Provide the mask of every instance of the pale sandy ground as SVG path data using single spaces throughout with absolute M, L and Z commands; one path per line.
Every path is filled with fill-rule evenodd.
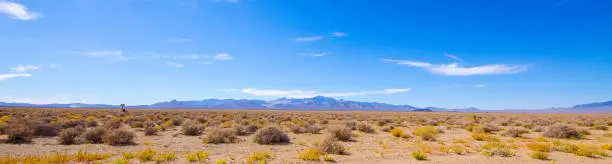
M 214 163 L 218 159 L 226 158 L 229 163 L 243 163 L 250 153 L 264 151 L 268 151 L 277 156 L 268 163 L 327 163 L 322 161 L 318 162 L 311 162 L 303 161 L 298 158 L 298 152 L 309 147 L 315 142 L 325 137 L 325 130 L 320 134 L 298 134 L 288 133 L 292 139 L 291 144 L 279 145 L 259 145 L 252 142 L 251 136 L 240 137 L 244 141 L 233 144 L 203 144 L 201 138 L 205 135 L 197 136 L 185 136 L 181 134 L 179 126 L 174 129 L 161 133 L 157 136 L 147 136 L 139 129 L 133 129 L 137 135 L 135 140 L 138 145 L 128 146 L 110 146 L 101 144 L 89 145 L 58 145 L 55 138 L 36 138 L 32 144 L 13 145 L 9 144 L 0 144 L 0 155 L 9 153 L 17 155 L 38 154 L 57 152 L 73 153 L 81 149 L 91 152 L 110 152 L 116 154 L 109 161 L 120 157 L 120 152 L 138 152 L 150 147 L 160 152 L 171 151 L 177 153 L 177 159 L 169 163 L 188 163 L 184 157 L 185 153 L 193 153 L 199 151 L 207 151 L 211 153 L 209 163 Z M 447 154 L 440 153 L 436 148 L 427 161 L 417 161 L 411 157 L 411 153 L 418 149 L 414 143 L 414 139 L 409 140 L 394 138 L 390 133 L 380 131 L 377 126 L 377 133 L 371 134 L 356 132 L 356 142 L 343 142 L 350 155 L 331 155 L 339 163 L 361 163 L 365 164 L 378 163 L 443 163 L 490 164 L 521 163 L 547 164 L 552 162 L 532 159 L 527 155 L 529 151 L 525 148 L 517 149 L 515 157 L 487 157 L 478 152 L 469 153 L 465 155 Z M 557 164 L 583 163 L 588 164 L 612 164 L 612 158 L 603 159 L 582 157 L 567 153 L 553 152 L 550 157 Z M 463 129 L 452 129 L 438 136 L 438 141 L 443 141 L 450 145 L 454 139 L 462 139 L 471 142 L 470 133 Z M 593 140 L 604 132 L 592 130 L 591 140 L 579 141 L 577 142 L 598 143 L 612 143 L 609 138 Z M 532 138 L 539 137 L 539 133 L 531 133 L 525 136 Z M 130 163 L 141 163 L 137 160 L 133 159 Z M 149 146 L 144 145 L 144 141 L 151 142 Z M 229 155 L 235 156 L 235 160 L 230 160 Z M 411 132 L 412 128 L 405 128 L 407 132 Z M 429 142 L 429 143 L 437 146 L 437 142 Z M 475 146 L 483 142 L 473 142 Z M 383 148 L 383 143 L 388 148 Z

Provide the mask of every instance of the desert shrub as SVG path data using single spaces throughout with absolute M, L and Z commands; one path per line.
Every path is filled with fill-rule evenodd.
M 320 160 L 320 157 L 324 154 L 320 152 L 317 149 L 313 148 L 309 148 L 304 150 L 299 153 L 299 158 L 303 160 L 310 161 L 316 161 Z
M 194 136 L 199 135 L 201 134 L 204 129 L 204 126 L 200 125 L 194 121 L 186 121 L 182 126 L 182 131 L 184 135 Z
M 97 128 L 90 129 L 86 131 L 83 137 L 87 143 L 98 144 L 103 142 L 103 137 L 106 133 L 106 129 L 105 129 L 101 127 L 95 127 Z
M 434 141 L 436 138 L 436 134 L 437 136 L 438 132 L 436 128 L 432 126 L 423 126 L 425 127 L 420 127 L 415 130 L 414 133 L 415 135 L 420 136 L 421 136 L 423 140 L 428 141 Z
M 86 126 L 89 127 L 97 127 L 98 126 L 98 122 L 95 120 L 86 120 L 85 123 L 86 121 Z
M 153 126 L 146 126 L 144 129 L 145 135 L 149 136 L 152 135 L 156 135 L 158 131 L 158 129 Z
M 31 129 L 29 129 L 29 127 L 19 124 L 5 130 L 5 132 L 4 132 L 7 136 L 6 142 L 8 143 L 15 144 L 26 143 L 30 143 L 32 139 L 33 135 L 33 133 Z
M 226 128 L 217 128 L 207 133 L 203 140 L 204 143 L 216 144 L 223 143 L 233 143 L 238 142 L 238 138 L 236 137 L 234 132 L 232 129 Z
M 303 127 L 296 124 L 290 124 L 289 127 L 289 131 L 291 131 L 293 133 L 297 134 L 306 133 L 306 129 Z
M 65 145 L 80 144 L 79 136 L 83 133 L 84 129 L 80 128 L 68 128 L 63 130 L 59 133 L 58 142 L 61 144 Z
M 205 163 L 207 159 L 207 157 L 211 154 L 208 152 L 197 152 L 193 154 L 188 154 L 185 156 L 187 160 L 187 161 L 192 162 L 196 162 Z
M 356 130 L 357 122 L 353 121 L 347 121 L 349 122 L 345 122 L 346 127 L 347 127 L 352 130 Z
M 391 132 L 391 130 L 392 130 L 396 127 L 392 126 L 387 126 L 382 129 L 381 130 L 381 131 L 386 132 Z
M 350 128 L 346 127 L 331 127 L 333 128 L 329 128 L 328 131 L 332 137 L 333 137 L 341 141 L 348 141 L 352 140 L 352 131 Z
M 233 132 L 234 130 L 235 135 L 241 136 L 245 136 L 251 133 L 246 132 L 245 126 L 243 125 L 235 125 L 233 126 L 232 127 Z
M 447 153 L 450 152 L 451 148 L 450 146 L 440 145 L 438 148 L 439 152 L 443 153 Z
M 114 120 L 108 120 L 104 122 L 103 126 L 108 129 L 116 129 L 120 128 L 122 124 L 120 120 L 116 120 L 112 119 Z
M 483 155 L 488 156 L 494 156 L 507 157 L 511 157 L 516 155 L 513 151 L 508 148 L 494 148 L 489 150 L 483 151 Z
M 154 156 L 154 161 L 158 162 L 156 163 L 161 163 L 174 160 L 175 158 L 176 157 L 174 152 L 164 152 L 166 153 L 161 153 L 155 157 Z
M 247 163 L 265 163 L 267 159 L 270 159 L 274 157 L 267 152 L 268 151 L 264 151 L 262 152 L 255 152 L 247 158 Z M 260 162 L 257 162 L 258 161 Z
M 319 134 L 320 132 L 320 131 L 324 128 L 316 124 L 309 124 L 305 126 L 305 131 L 308 133 L 315 134 Z
M 269 145 L 273 144 L 286 143 L 290 141 L 288 135 L 277 127 L 273 126 L 269 126 L 258 130 L 255 135 L 253 139 L 254 142 L 260 144 Z
M 538 126 L 532 129 L 534 132 L 543 132 L 544 131 L 544 127 L 540 126 Z
M 259 128 L 260 127 L 254 124 L 248 124 L 250 125 L 246 125 L 244 131 L 245 129 L 245 132 L 250 134 L 256 132 Z
M 573 138 L 577 139 L 581 138 L 581 135 L 575 128 L 568 125 L 555 125 L 553 126 L 548 128 L 548 130 L 543 133 L 543 136 L 547 137 L 556 138 Z
M 375 131 L 371 126 L 364 122 L 360 122 L 362 123 L 358 123 L 356 128 L 358 128 L 356 129 L 362 132 L 369 133 L 374 133 Z
M 498 141 L 500 140 L 496 137 L 490 134 L 484 133 L 473 133 L 472 136 L 473 139 L 479 141 Z
M 316 147 L 320 152 L 322 152 L 330 154 L 346 154 L 346 152 L 344 146 L 340 143 L 336 139 L 332 137 L 328 137 L 320 143 L 317 144 Z
M 488 133 L 500 131 L 500 127 L 496 125 L 492 124 L 486 124 L 486 125 L 482 127 L 483 132 Z
M 424 153 L 420 151 L 416 151 L 412 153 L 412 157 L 417 160 L 427 160 L 427 155 Z
M 453 152 L 459 155 L 461 155 L 465 154 L 466 151 L 465 150 L 462 146 L 458 145 L 454 145 L 450 148 L 454 151 Z
M 553 146 L 552 144 L 538 143 L 529 143 L 525 144 L 527 148 L 534 151 L 545 152 L 552 152 L 553 148 Z
M 599 130 L 607 131 L 608 130 L 608 126 L 607 125 L 599 124 L 600 125 L 596 125 L 592 128 Z
M 523 129 L 511 128 L 509 129 L 502 134 L 503 136 L 516 137 L 521 137 L 523 133 L 524 134 L 528 133 L 528 131 Z
M 30 129 L 33 130 L 33 134 L 36 136 L 57 136 L 59 131 L 58 127 L 55 125 L 50 124 L 48 123 L 44 123 L 41 121 L 30 122 Z
M 127 145 L 132 144 L 135 142 L 133 140 L 135 135 L 134 134 L 134 133 L 128 130 L 124 129 L 114 129 L 107 133 L 106 134 L 103 138 L 104 143 L 106 143 L 110 145 Z
M 612 150 L 612 143 L 605 143 L 607 144 L 602 144 L 601 147 L 602 149 L 607 150 Z
M 65 129 L 68 128 L 83 127 L 81 128 L 86 127 L 85 121 L 83 120 L 68 120 L 64 122 L 61 125 L 61 127 Z
M 135 121 L 131 122 L 130 126 L 133 128 L 143 128 L 144 126 L 142 122 L 138 121 Z
M 528 154 L 531 158 L 536 159 L 543 160 L 547 160 L 549 155 L 548 153 L 544 152 L 536 151 L 532 151 L 532 152 Z
M 157 152 L 150 148 L 148 148 L 142 151 L 137 154 L 139 160 L 144 162 L 148 161 L 152 161 L 157 153 Z
M 391 134 L 395 137 L 400 137 L 404 135 L 405 135 L 404 130 L 400 128 L 394 128 L 391 130 Z
M 172 125 L 176 126 L 180 126 L 183 122 L 183 119 L 181 118 L 173 118 L 171 121 Z

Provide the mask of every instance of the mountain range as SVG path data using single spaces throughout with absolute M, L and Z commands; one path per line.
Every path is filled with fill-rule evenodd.
M 128 105 L 127 108 L 136 109 L 292 109 L 315 110 L 361 110 L 384 111 L 422 111 L 426 112 L 433 111 L 456 112 L 518 112 L 541 113 L 555 113 L 559 112 L 566 113 L 612 113 L 612 101 L 577 105 L 570 108 L 531 109 L 527 110 L 516 109 L 500 110 L 484 110 L 476 108 L 451 109 L 432 107 L 419 108 L 408 105 L 396 105 L 384 103 L 372 102 L 366 102 L 352 101 L 340 99 L 339 100 L 329 97 L 317 96 L 310 98 L 282 98 L 268 101 L 260 100 L 236 99 L 211 99 L 188 101 L 180 101 L 174 100 L 156 103 L 148 105 Z M 70 104 L 40 104 L 18 103 L 10 103 L 0 102 L 0 107 L 36 107 L 59 108 L 120 108 L 120 105 L 74 103 Z

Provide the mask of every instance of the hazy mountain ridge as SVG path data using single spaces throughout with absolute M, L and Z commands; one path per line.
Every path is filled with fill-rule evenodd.
M 156 103 L 148 105 L 138 105 L 130 106 L 128 103 L 128 108 L 135 109 L 152 109 L 156 108 L 165 109 L 255 109 L 292 109 L 315 110 L 361 110 L 384 111 L 422 111 L 429 112 L 433 111 L 442 112 L 508 112 L 531 113 L 612 113 L 612 101 L 576 105 L 571 108 L 530 109 L 485 110 L 472 107 L 468 108 L 454 109 L 450 109 L 434 107 L 428 107 L 420 108 L 408 105 L 396 105 L 384 103 L 352 101 L 320 96 L 309 98 L 282 98 L 268 101 L 260 100 L 236 99 L 208 99 L 202 100 L 180 101 L 174 100 Z M 0 106 L 11 107 L 36 107 L 59 108 L 120 108 L 120 105 L 94 104 L 85 104 L 81 103 L 65 104 L 40 104 L 18 103 L 10 103 L 0 102 Z

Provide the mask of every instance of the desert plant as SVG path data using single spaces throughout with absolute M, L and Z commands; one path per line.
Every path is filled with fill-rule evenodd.
M 357 128 L 357 122 L 353 121 L 347 121 L 349 122 L 345 122 L 345 126 L 352 130 L 356 130 Z
M 85 132 L 84 137 L 85 141 L 88 143 L 96 144 L 104 142 L 103 141 L 103 137 L 106 133 L 106 129 L 105 129 L 101 127 L 97 127 L 88 130 Z
M 542 160 L 547 160 L 549 155 L 548 153 L 539 151 L 532 151 L 532 152 L 528 154 L 531 158 Z
M 65 145 L 80 144 L 79 136 L 82 134 L 84 129 L 80 128 L 69 128 L 62 130 L 59 135 L 58 139 L 57 139 L 59 143 Z
M 421 152 L 422 151 L 416 151 L 412 153 L 412 157 L 417 160 L 427 160 L 427 156 L 426 154 Z
M 6 129 L 4 133 L 8 136 L 7 137 L 6 142 L 9 143 L 14 144 L 27 143 L 31 142 L 33 135 L 33 134 L 32 130 L 25 126 L 20 124 L 18 124 L 11 128 Z
M 134 133 L 128 130 L 124 129 L 114 129 L 107 133 L 106 134 L 103 138 L 104 143 L 106 143 L 110 145 L 127 145 L 132 144 L 135 142 L 133 140 L 135 135 L 134 134 Z
M 391 130 L 391 134 L 395 137 L 403 137 L 401 136 L 405 135 L 404 130 L 400 128 L 396 128 L 398 127 L 394 128 Z
M 228 128 L 216 128 L 218 129 L 214 129 L 208 133 L 206 135 L 203 140 L 204 143 L 210 143 L 214 144 L 225 143 L 234 143 L 238 141 L 238 139 L 235 134 L 233 130 Z
M 568 125 L 561 124 L 559 125 L 555 125 L 551 127 L 547 128 L 549 129 L 543 133 L 543 136 L 547 137 L 556 138 L 572 138 L 577 139 L 581 138 L 581 134 L 575 128 Z
M 152 135 L 156 135 L 158 131 L 158 129 L 154 126 L 146 126 L 144 129 L 145 135 L 149 136 Z
M 438 132 L 436 128 L 432 126 L 423 126 L 425 127 L 420 127 L 415 130 L 414 133 L 415 135 L 420 136 L 421 136 L 423 140 L 428 141 L 434 141 L 436 138 L 436 134 L 437 136 Z
M 357 129 L 358 130 L 365 133 L 374 133 L 375 131 L 370 125 L 364 122 L 359 122 L 361 123 L 358 123 L 356 127 Z
M 253 139 L 254 142 L 260 144 L 267 145 L 283 143 L 286 143 L 290 141 L 288 135 L 277 127 L 273 126 L 269 126 L 258 130 L 255 135 Z
M 509 129 L 502 134 L 503 136 L 516 137 L 521 137 L 523 133 L 524 134 L 529 132 L 526 130 L 514 128 L 510 128 L 512 129 Z
M 299 158 L 303 160 L 310 161 L 319 161 L 321 156 L 324 154 L 320 152 L 316 149 L 314 148 L 309 148 L 304 150 L 299 153 Z
M 344 127 L 333 127 L 328 129 L 328 133 L 333 137 L 341 141 L 348 141 L 352 140 L 352 131 L 350 128 Z
M 139 160 L 144 162 L 148 161 L 152 161 L 157 153 L 157 152 L 150 148 L 148 148 L 142 151 L 137 154 Z
M 182 131 L 184 135 L 194 136 L 199 135 L 201 134 L 204 129 L 204 126 L 200 125 L 194 121 L 186 121 L 182 126 Z
M 338 142 L 336 138 L 331 137 L 327 137 L 326 139 L 316 145 L 317 151 L 318 149 L 321 153 L 322 152 L 330 154 L 346 154 L 346 152 L 344 146 L 340 143 Z

